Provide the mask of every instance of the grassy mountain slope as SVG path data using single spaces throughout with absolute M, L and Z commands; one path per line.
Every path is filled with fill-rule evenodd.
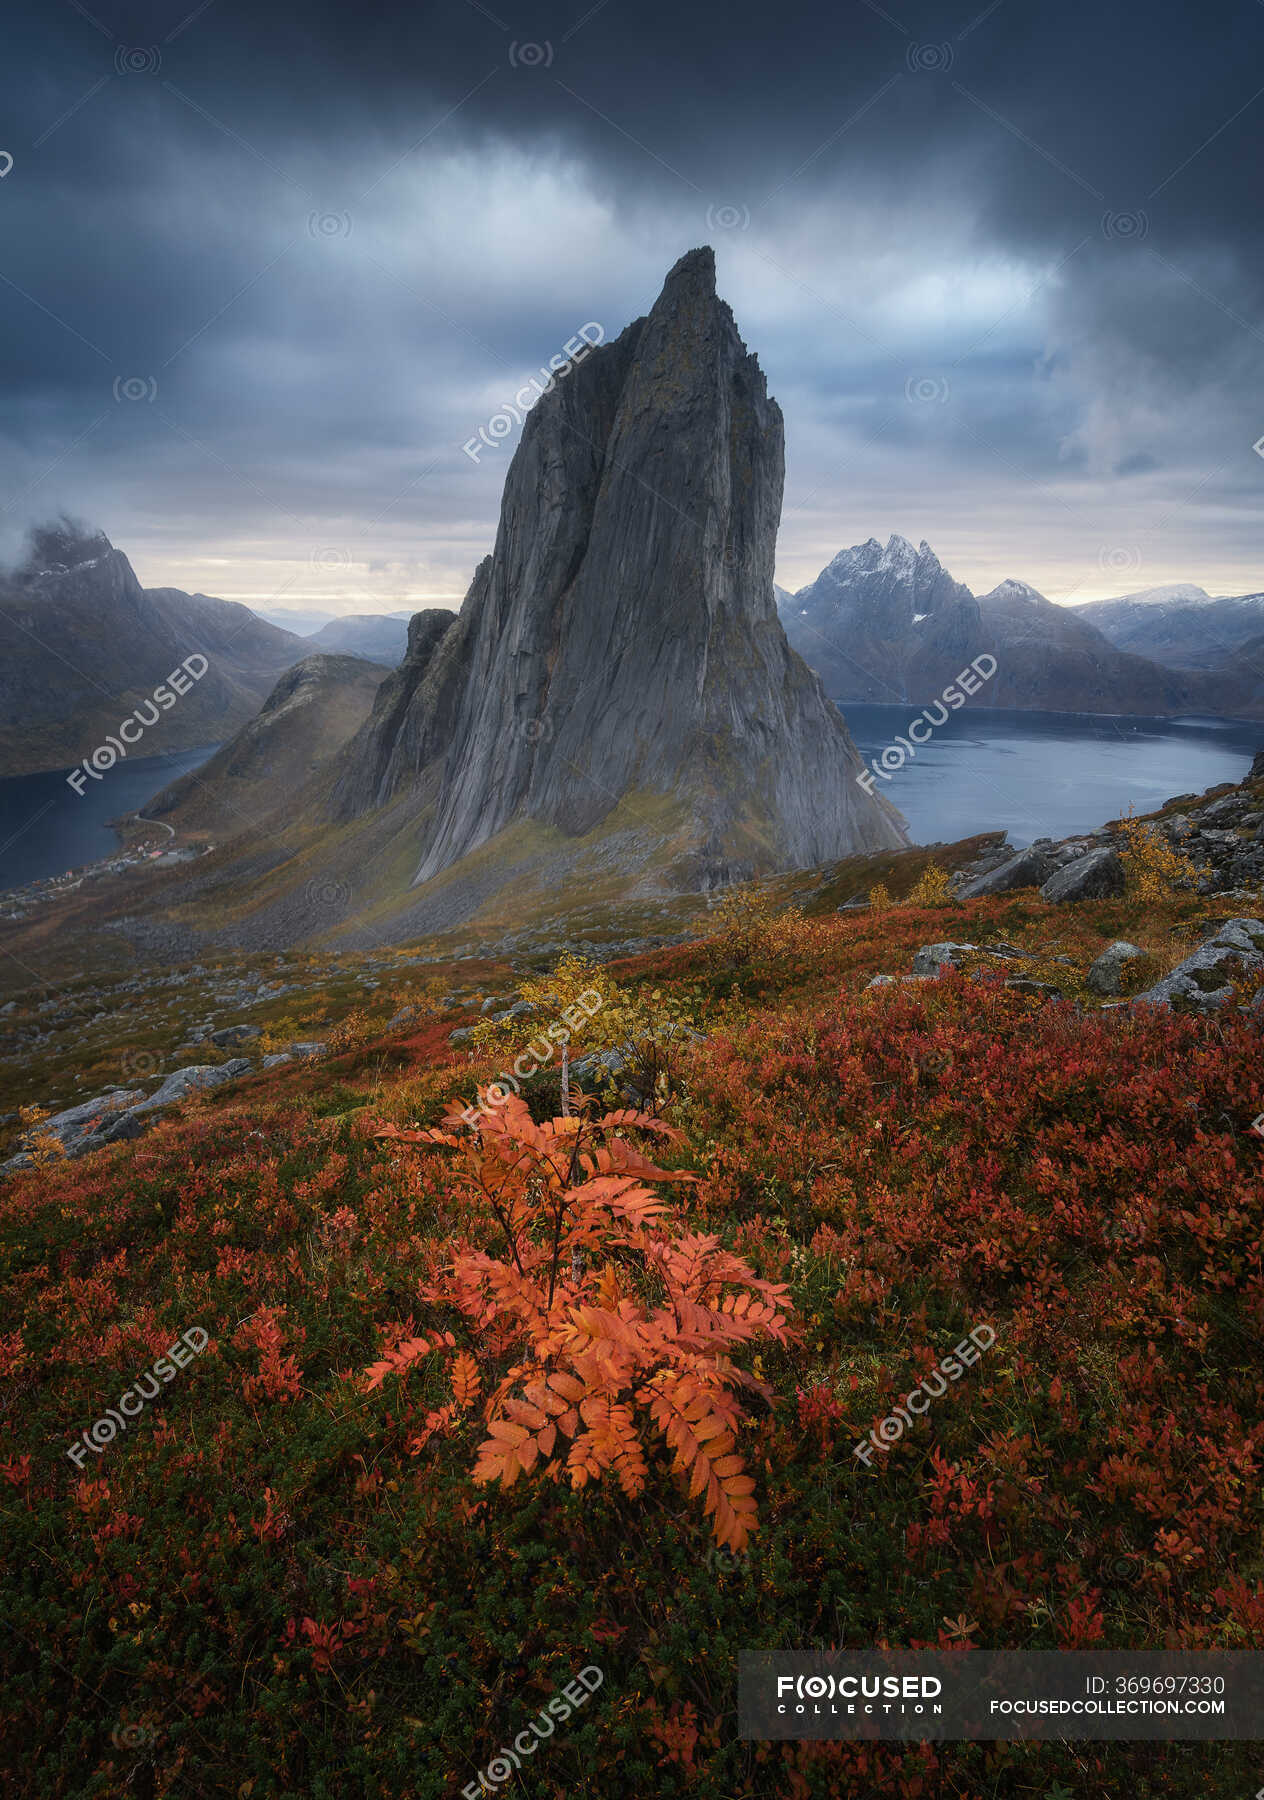
M 255 716 L 197 772 L 182 777 L 146 803 L 145 816 L 162 820 L 183 834 L 224 839 L 259 827 L 260 822 L 291 808 L 295 794 L 313 778 L 366 719 L 386 668 L 356 657 L 312 654 L 284 674 Z
M 721 1551 L 664 1455 L 651 1452 L 640 1494 L 522 1475 L 510 1488 L 471 1480 L 482 1402 L 504 1364 L 495 1342 L 432 1294 L 456 1246 L 496 1250 L 496 1219 L 460 1197 L 449 1155 L 375 1136 L 383 1125 L 433 1124 L 506 1065 L 504 1049 L 453 1047 L 448 1028 L 478 1018 L 476 1006 L 426 1013 L 386 1032 L 387 994 L 325 1062 L 256 1077 L 185 1112 L 141 1141 L 22 1177 L 0 1191 L 6 1604 L 7 1768 L 23 1794 L 449 1799 L 586 1665 L 603 1675 L 592 1700 L 540 1747 L 523 1791 L 554 1797 L 976 1796 L 1240 1796 L 1259 1778 L 1253 1744 L 764 1745 L 736 1739 L 736 1656 L 759 1645 L 1264 1646 L 1264 1387 L 1256 1351 L 1264 1317 L 1258 1015 L 1102 1011 L 1082 977 L 1105 942 L 1129 937 L 1167 967 L 1195 942 L 1210 906 L 1193 895 L 1048 908 L 1031 890 L 960 906 L 737 918 L 721 936 L 611 966 L 644 1010 L 679 1010 L 703 1036 L 671 1057 L 669 1116 L 684 1135 L 666 1159 L 702 1180 L 664 1193 L 687 1229 L 710 1233 L 790 1292 L 800 1336 L 737 1355 L 771 1386 L 771 1404 L 752 1398 L 738 1447 L 754 1477 L 760 1523 L 743 1555 Z M 874 972 L 905 973 L 917 945 L 945 938 L 1026 950 L 1063 999 L 963 976 L 865 991 Z M 852 1451 L 946 1349 L 984 1322 L 997 1343 L 871 1468 Z M 65 1450 L 174 1339 L 196 1326 L 208 1344 L 126 1431 L 76 1470 Z M 436 1428 L 454 1393 L 437 1357 L 368 1393 L 359 1374 L 403 1335 L 444 1329 L 474 1353 L 483 1386 Z M 537 1118 L 558 1110 L 555 1070 L 526 1087 Z

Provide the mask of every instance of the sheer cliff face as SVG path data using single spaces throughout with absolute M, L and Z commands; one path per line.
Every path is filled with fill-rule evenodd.
M 775 609 L 772 571 L 783 478 L 782 416 L 716 289 L 713 254 L 699 249 L 676 264 L 652 313 L 577 365 L 532 409 L 508 474 L 494 553 L 479 569 L 459 617 L 438 640 L 408 657 L 359 741 L 339 792 L 345 817 L 380 803 L 430 770 L 435 796 L 416 877 L 424 881 L 524 816 L 576 836 L 597 827 L 625 797 L 672 795 L 686 808 L 700 881 L 764 867 L 796 867 L 904 842 L 900 818 L 852 779 L 861 765 L 841 718 L 786 639 Z

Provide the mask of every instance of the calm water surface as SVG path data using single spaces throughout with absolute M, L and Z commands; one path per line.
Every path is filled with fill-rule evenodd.
M 1006 829 L 1014 845 L 1088 830 L 1127 811 L 1146 812 L 1171 796 L 1242 778 L 1264 740 L 1264 723 L 1201 719 L 1181 720 L 961 709 L 887 781 L 874 781 L 905 814 L 916 842 L 948 842 L 986 830 Z M 79 797 L 67 786 L 64 771 L 0 780 L 0 892 L 108 856 L 119 846 L 106 820 L 137 809 L 175 776 L 200 766 L 215 752 L 213 747 L 120 763 Z M 847 703 L 842 710 L 865 761 L 874 761 L 919 714 L 917 707 Z
M 1023 846 L 1042 836 L 1058 838 L 1091 829 L 1133 808 L 1140 815 L 1172 796 L 1243 778 L 1257 749 L 1264 748 L 1264 723 L 1208 719 L 1163 719 L 968 709 L 957 711 L 887 782 L 878 776 L 874 783 L 906 816 L 916 843 L 950 842 L 986 830 L 1006 828 L 1014 845 Z M 846 703 L 841 710 L 866 763 L 872 763 L 921 712 L 917 707 Z
M 199 749 L 120 762 L 97 782 L 89 779 L 81 797 L 67 783 L 65 769 L 0 780 L 0 892 L 107 857 L 119 849 L 119 839 L 105 821 L 136 810 L 174 778 L 201 765 L 213 754 L 217 745 Z

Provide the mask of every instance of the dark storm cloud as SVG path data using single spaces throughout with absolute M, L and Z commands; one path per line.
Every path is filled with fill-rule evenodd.
M 100 521 L 155 581 L 385 610 L 431 594 L 459 595 L 491 537 L 509 445 L 471 461 L 459 447 L 587 319 L 614 333 L 650 303 L 667 265 L 692 243 L 716 243 L 723 287 L 787 414 L 789 483 L 780 557 L 794 585 L 844 542 L 894 529 L 929 538 L 967 580 L 1021 573 L 1058 591 L 1109 591 L 1096 562 L 1118 543 L 1136 544 L 1139 581 L 1184 577 L 1236 588 L 1261 585 L 1255 517 L 1264 476 L 1256 373 L 1264 337 L 1255 151 L 1264 114 L 1264 6 L 1038 9 L 1030 5 L 797 7 L 451 3 L 255 12 L 238 5 L 118 7 L 52 0 L 6 60 L 4 117 L 13 167 L 0 184 L 4 527 L 68 504 Z

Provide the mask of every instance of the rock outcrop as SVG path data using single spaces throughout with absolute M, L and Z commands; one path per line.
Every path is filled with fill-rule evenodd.
M 1115 940 L 1100 953 L 1087 972 L 1085 983 L 1090 992 L 1104 996 L 1114 996 L 1122 994 L 1130 969 L 1142 969 L 1149 959 L 1146 950 L 1125 940 Z
M 412 787 L 419 819 L 417 882 L 436 876 L 519 820 L 582 838 L 616 812 L 674 809 L 672 881 L 697 888 L 765 869 L 798 867 L 906 842 L 900 815 L 855 782 L 862 765 L 840 715 L 787 641 L 773 599 L 773 557 L 783 486 L 783 420 L 716 289 L 713 253 L 701 248 L 680 259 L 650 314 L 569 367 L 531 411 L 508 472 L 494 553 L 480 565 L 459 616 L 423 614 L 413 621 L 408 654 L 341 764 L 334 816 L 351 820 Z
M 452 735 L 464 637 L 458 629 L 459 617 L 446 609 L 428 609 L 414 615 L 409 624 L 406 653 L 400 665 L 378 688 L 370 716 L 342 756 L 334 791 L 334 815 L 344 820 L 358 818 L 385 804 L 402 788 L 415 782 L 443 751 Z M 442 645 L 446 645 L 444 656 L 436 655 Z
M 1235 981 L 1246 981 L 1264 968 L 1264 921 L 1251 917 L 1236 917 L 1215 926 L 1203 944 L 1159 982 L 1136 997 L 1134 1005 L 1174 1006 L 1181 1010 L 1210 1013 L 1230 1003 L 1235 997 Z
M 1076 858 L 1057 870 L 1040 888 L 1041 898 L 1055 904 L 1119 896 L 1125 892 L 1126 880 L 1124 866 L 1116 850 L 1109 846 L 1102 846 Z

